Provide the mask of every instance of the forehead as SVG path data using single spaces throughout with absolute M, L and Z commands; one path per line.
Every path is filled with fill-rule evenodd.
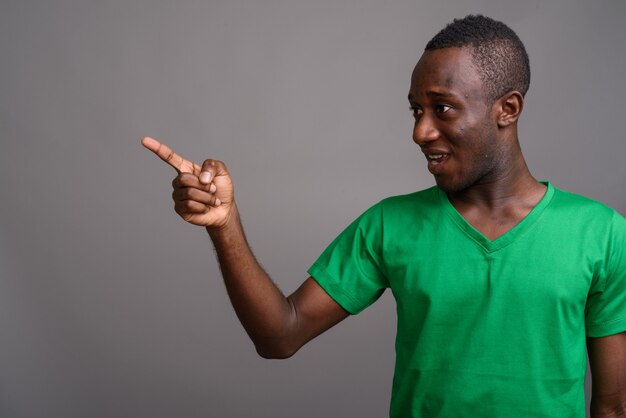
M 464 98 L 482 96 L 482 80 L 472 60 L 470 48 L 448 48 L 426 51 L 419 60 L 412 74 L 410 96 L 441 94 L 457 96 Z

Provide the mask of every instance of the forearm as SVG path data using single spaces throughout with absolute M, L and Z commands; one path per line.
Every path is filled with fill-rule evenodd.
M 253 254 L 246 240 L 237 209 L 233 206 L 233 214 L 228 222 L 220 229 L 206 228 L 214 244 L 227 291 L 236 313 L 244 328 L 254 343 L 259 354 L 265 357 L 286 357 L 292 355 L 289 342 L 289 334 L 294 322 L 295 314 L 294 309 L 290 301 L 286 298 L 259 264 Z
M 214 244 L 228 293 L 236 313 L 260 354 L 264 357 L 283 358 L 291 355 L 306 342 L 346 317 L 347 313 L 340 307 L 316 284 L 312 284 L 312 279 L 306 281 L 289 298 L 285 297 L 257 262 L 246 241 L 235 203 L 233 184 L 224 162 L 211 159 L 205 160 L 201 166 L 183 158 L 166 145 L 146 136 L 141 143 L 177 171 L 178 175 L 172 182 L 174 207 L 180 217 L 191 224 L 205 226 Z

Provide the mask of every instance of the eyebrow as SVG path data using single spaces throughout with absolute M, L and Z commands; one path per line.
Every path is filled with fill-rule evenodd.
M 451 93 L 432 91 L 430 91 L 425 94 L 429 97 L 442 98 L 453 98 L 457 97 L 457 96 Z M 409 92 L 408 97 L 409 102 L 413 103 L 415 101 L 412 99 L 411 92 L 410 94 Z
M 427 96 L 432 97 L 437 97 L 448 98 L 457 97 L 453 94 L 449 93 L 445 93 L 441 92 L 432 91 L 427 93 Z

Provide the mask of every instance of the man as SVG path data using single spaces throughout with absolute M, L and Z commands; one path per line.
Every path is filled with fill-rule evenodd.
M 388 286 L 397 301 L 398 323 L 391 417 L 584 417 L 585 342 L 588 350 L 593 380 L 592 417 L 626 417 L 626 219 L 602 204 L 558 190 L 548 182 L 539 182 L 530 174 L 518 143 L 517 126 L 530 80 L 527 52 L 516 34 L 504 24 L 482 16 L 467 16 L 448 25 L 429 42 L 413 73 L 408 97 L 415 120 L 413 139 L 424 154 L 438 186 L 408 195 L 388 198 L 368 210 L 337 237 L 309 270 L 311 275 L 292 296 L 285 297 L 257 263 L 244 237 L 227 168 L 221 161 L 207 160 L 201 166 L 184 159 L 154 139 L 144 138 L 142 144 L 178 170 L 173 193 L 176 212 L 188 222 L 206 227 L 214 243 L 229 296 L 238 316 L 262 357 L 285 358 L 294 354 L 303 344 L 347 317 L 371 305 Z

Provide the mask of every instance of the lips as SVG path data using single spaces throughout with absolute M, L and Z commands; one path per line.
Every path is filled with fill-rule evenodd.
M 450 155 L 448 154 L 430 154 L 432 155 L 427 155 L 427 159 L 434 165 L 438 165 L 440 163 Z
M 428 162 L 428 167 L 429 171 L 433 174 L 439 174 L 444 170 L 445 164 L 450 158 L 450 154 L 446 152 L 442 151 L 427 151 L 429 152 L 423 151 L 426 157 Z

